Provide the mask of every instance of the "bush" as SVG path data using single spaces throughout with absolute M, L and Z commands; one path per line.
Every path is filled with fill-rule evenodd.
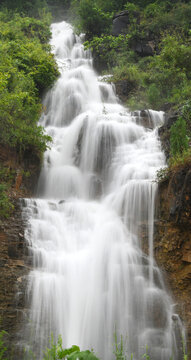
M 70 348 L 66 349 L 63 349 L 61 336 L 58 337 L 58 340 L 56 344 L 54 341 L 53 335 L 51 338 L 51 347 L 46 349 L 45 353 L 44 354 L 43 360 L 57 360 L 61 359 L 74 360 L 80 359 L 78 360 L 99 360 L 92 351 L 87 350 L 85 351 L 80 351 L 80 349 L 78 346 L 74 345 Z
M 160 106 L 161 100 L 161 96 L 160 91 L 156 85 L 156 84 L 152 83 L 154 84 L 151 84 L 148 88 L 147 93 L 148 101 L 151 106 L 155 108 L 158 108 Z
M 106 13 L 99 8 L 94 1 L 90 0 L 81 0 L 79 4 L 78 12 L 80 17 L 80 24 L 81 30 L 85 32 L 88 38 L 90 39 L 94 36 L 100 36 L 103 32 L 104 34 L 109 33 L 109 31 L 111 26 L 112 20 L 112 14 L 110 14 Z
M 47 147 L 47 143 L 52 139 L 44 133 L 43 128 L 37 125 L 38 120 L 42 109 L 39 96 L 46 89 L 52 85 L 58 75 L 58 70 L 53 57 L 50 53 L 50 48 L 47 42 L 50 36 L 49 24 L 46 19 L 42 20 L 31 19 L 27 17 L 22 17 L 16 14 L 10 19 L 3 20 L 3 13 L 0 12 L 0 17 L 1 21 L 0 28 L 0 55 L 1 59 L 0 68 L 0 116 L 1 120 L 0 127 L 0 143 L 15 147 L 20 153 L 28 148 L 40 155 Z
M 86 34 L 86 38 L 90 40 L 95 36 L 100 36 L 103 34 L 109 34 L 111 28 L 112 22 L 112 16 L 113 16 L 112 12 L 107 12 L 99 6 L 99 1 L 93 0 L 73 0 L 70 11 L 71 13 L 71 17 L 76 27 L 78 32 L 83 32 Z
M 124 53 L 128 48 L 128 43 L 129 39 L 128 35 L 120 35 L 117 37 L 110 35 L 105 35 L 101 37 L 99 37 L 95 36 L 93 39 L 84 43 L 85 49 L 91 49 L 91 50 L 96 58 L 97 57 L 104 61 L 107 67 L 110 67 L 115 65 L 117 61 L 119 54 Z
M 9 217 L 11 212 L 14 208 L 13 204 L 12 204 L 10 199 L 9 198 L 7 194 L 7 189 L 8 189 L 6 185 L 4 184 L 0 184 L 0 218 L 7 218 Z M 0 340 L 1 342 L 1 338 L 0 336 Z M 1 356 L 0 358 L 1 360 Z
M 0 360 L 7 360 L 5 357 L 5 355 L 7 348 L 4 344 L 4 338 L 6 334 L 7 336 L 7 332 L 6 332 L 3 330 L 1 330 L 0 333 Z
M 175 157 L 184 153 L 187 152 L 189 145 L 189 140 L 187 135 L 187 131 L 186 122 L 182 117 L 179 117 L 177 121 L 171 126 L 170 133 L 170 141 L 171 151 L 171 155 Z
M 2 9 L 7 8 L 20 13 L 31 16 L 39 16 L 39 14 L 42 8 L 46 8 L 47 6 L 46 0 L 35 0 L 31 1 L 21 0 L 13 0 L 15 1 L 9 0 L 2 0 L 1 3 L 1 7 L 4 8 Z

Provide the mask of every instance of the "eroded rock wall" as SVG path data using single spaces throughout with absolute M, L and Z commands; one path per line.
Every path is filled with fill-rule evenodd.
M 15 208 L 14 212 L 8 220 L 1 222 L 0 231 L 0 266 L 1 270 L 0 285 L 0 306 L 1 328 L 8 332 L 7 343 L 10 351 L 15 351 L 12 344 L 15 344 L 23 317 L 25 306 L 24 296 L 26 284 L 26 276 L 28 272 L 26 244 L 24 240 L 24 226 L 21 214 L 21 209 L 19 200 L 16 199 L 13 201 Z
M 173 299 L 177 305 L 177 310 L 185 325 L 188 341 L 188 350 L 191 355 L 191 165 L 187 164 L 174 170 L 169 176 L 168 178 L 160 182 L 158 194 L 158 214 L 155 226 L 154 251 L 156 260 L 160 268 L 163 270 L 168 286 L 171 290 Z
M 22 198 L 31 197 L 34 191 L 40 171 L 40 160 L 32 152 L 25 153 L 22 159 L 18 153 L 14 150 L 0 145 L 0 162 L 3 167 L 10 170 L 13 178 L 8 190 L 8 195 L 14 207 L 9 218 L 0 218 L 0 269 L 1 273 L 0 280 L 0 329 L 5 330 L 8 334 L 5 339 L 8 350 L 8 358 L 15 359 L 20 359 L 19 354 L 20 351 L 16 344 L 21 337 L 20 330 L 22 327 L 22 323 L 25 319 L 26 306 L 25 302 L 26 282 L 26 278 L 30 268 L 30 260 L 24 236 L 25 221 L 22 216 Z

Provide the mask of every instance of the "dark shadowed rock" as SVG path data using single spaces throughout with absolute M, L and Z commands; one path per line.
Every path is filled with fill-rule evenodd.
M 116 92 L 121 101 L 125 102 L 130 94 L 133 90 L 134 88 L 134 84 L 130 81 L 126 79 L 122 80 L 119 80 L 116 82 L 115 83 Z
M 14 360 L 20 359 L 19 350 L 16 345 L 20 338 L 20 331 L 24 322 L 24 316 L 26 305 L 25 301 L 26 283 L 26 276 L 29 270 L 29 256 L 26 242 L 24 238 L 24 227 L 25 223 L 22 217 L 21 212 L 20 201 L 16 198 L 13 202 L 15 210 L 11 217 L 0 225 L 0 248 L 1 266 L 0 289 L 0 305 L 1 329 L 6 330 L 8 334 L 5 340 L 8 351 L 7 355 Z M 11 352 L 14 348 L 14 354 Z
M 27 275 L 32 264 L 32 259 L 28 250 L 27 244 L 24 238 L 24 231 L 27 219 L 22 216 L 22 208 L 25 204 L 25 201 L 20 199 L 30 197 L 34 191 L 40 170 L 41 163 L 39 157 L 35 155 L 32 151 L 26 150 L 22 157 L 15 149 L 8 146 L 0 145 L 0 162 L 12 175 L 12 182 L 9 189 L 9 197 L 14 207 L 10 217 L 8 219 L 0 218 L 0 268 L 1 272 L 0 281 L 0 307 L 1 329 L 6 330 L 8 334 L 6 338 L 6 345 L 8 349 L 7 353 L 7 357 L 16 360 L 23 358 L 17 345 L 22 336 L 20 332 L 26 313 L 26 307 L 27 307 L 25 294 L 27 285 Z
M 131 46 L 131 47 L 139 56 L 144 57 L 149 56 L 153 56 L 155 53 L 155 42 L 151 40 L 144 40 L 136 39 L 138 40 L 134 40 Z
M 169 159 L 170 153 L 170 130 L 171 126 L 175 123 L 178 118 L 178 114 L 173 113 L 175 114 L 169 113 L 171 114 L 166 113 L 168 114 L 165 114 L 165 121 L 163 126 L 159 128 L 158 132 L 159 134 L 163 150 L 165 153 L 166 158 Z
M 112 35 L 117 36 L 118 36 L 123 33 L 127 31 L 128 25 L 130 24 L 129 15 L 129 11 L 124 11 L 117 14 L 115 15 L 113 19 L 112 34 Z

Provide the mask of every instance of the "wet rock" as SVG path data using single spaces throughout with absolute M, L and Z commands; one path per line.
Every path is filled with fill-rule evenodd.
M 93 197 L 91 198 L 96 198 L 101 196 L 102 194 L 103 189 L 102 188 L 102 183 L 101 178 L 100 180 L 97 176 L 93 176 L 91 180 L 91 194 L 89 194 Z
M 154 127 L 154 126 L 149 110 L 140 110 L 142 111 L 138 111 L 132 112 L 132 114 L 135 118 L 137 124 L 146 127 L 144 128 L 153 129 Z
M 60 199 L 59 204 L 62 204 L 66 202 L 66 200 L 61 200 Z
M 79 133 L 77 141 L 73 155 L 75 165 L 78 166 L 79 166 L 81 159 L 81 153 L 82 143 L 86 132 L 87 124 L 87 119 L 85 119 L 83 123 L 83 125 Z
M 168 319 L 168 314 L 167 314 L 165 305 L 162 298 L 161 298 L 159 294 L 158 295 L 158 296 L 154 298 L 150 297 L 148 304 L 147 313 L 148 325 L 151 327 L 161 329 L 165 329 L 167 325 Z

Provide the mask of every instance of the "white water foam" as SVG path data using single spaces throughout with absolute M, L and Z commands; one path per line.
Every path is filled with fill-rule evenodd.
M 52 24 L 52 37 L 51 44 L 60 69 L 61 75 L 54 87 L 47 95 L 44 102 L 46 110 L 40 121 L 54 140 L 51 149 L 46 151 L 38 186 L 38 194 L 36 199 L 26 199 L 23 211 L 29 222 L 26 232 L 26 238 L 33 257 L 34 269 L 29 276 L 28 296 L 31 300 L 29 327 L 32 333 L 32 339 L 42 352 L 52 331 L 55 336 L 61 334 L 65 348 L 77 343 L 83 349 L 92 349 L 103 359 L 112 359 L 114 333 L 124 338 L 128 354 L 134 353 L 134 359 L 141 359 L 147 345 L 151 359 L 161 360 L 178 359 L 178 333 L 171 299 L 166 291 L 161 274 L 153 259 L 153 237 L 154 213 L 157 185 L 154 181 L 157 170 L 163 166 L 165 161 L 157 135 L 157 128 L 163 123 L 163 114 L 159 112 L 149 111 L 152 129 L 143 127 L 124 107 L 120 105 L 112 87 L 99 79 L 93 71 L 91 53 L 84 51 L 81 38 L 74 35 L 72 27 L 66 23 Z M 150 255 L 146 256 L 142 251 L 142 243 L 141 230 L 143 226 L 146 230 Z

